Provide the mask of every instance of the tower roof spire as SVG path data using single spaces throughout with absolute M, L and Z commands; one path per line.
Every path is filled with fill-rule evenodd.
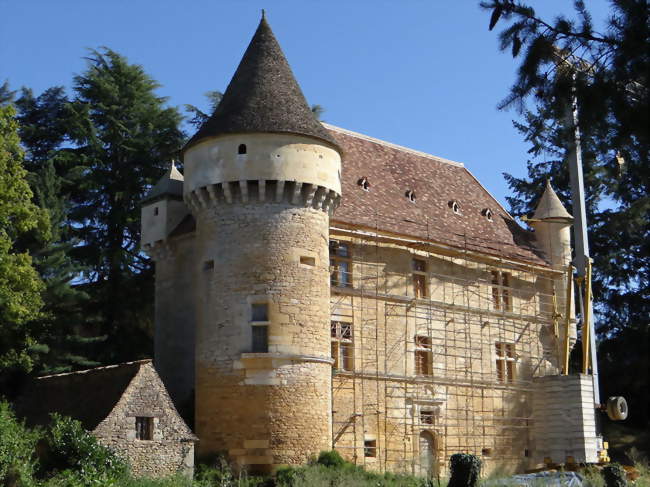
M 334 139 L 313 114 L 267 21 L 263 11 L 259 25 L 245 53 L 216 110 L 186 145 L 185 149 L 205 138 L 226 134 L 260 132 L 273 133 L 290 133 L 314 137 L 336 146 Z
M 573 218 L 564 207 L 556 193 L 553 189 L 550 183 L 550 180 L 547 179 L 544 192 L 537 205 L 533 218 L 537 220 L 555 219 L 558 220 L 572 221 Z

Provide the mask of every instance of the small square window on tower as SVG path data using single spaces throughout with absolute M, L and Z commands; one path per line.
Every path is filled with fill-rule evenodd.
M 255 303 L 251 305 L 251 321 L 256 322 L 265 322 L 269 321 L 268 316 L 268 303 Z
M 136 439 L 149 441 L 153 439 L 153 417 L 136 417 L 135 419 Z

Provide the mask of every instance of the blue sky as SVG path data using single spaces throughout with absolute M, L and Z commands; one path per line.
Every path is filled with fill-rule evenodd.
M 479 10 L 478 0 L 364 0 L 301 0 L 251 1 L 241 0 L 130 0 L 0 0 L 0 82 L 7 78 L 14 89 L 24 85 L 38 93 L 53 85 L 71 86 L 73 75 L 84 72 L 86 49 L 107 46 L 140 65 L 162 85 L 158 94 L 168 96 L 171 105 L 191 104 L 206 107 L 204 92 L 225 89 L 258 23 L 261 9 L 265 7 L 268 19 L 309 102 L 325 107 L 324 120 L 334 125 L 464 163 L 502 204 L 509 192 L 501 173 L 524 175 L 528 149 L 510 123 L 516 112 L 500 112 L 495 108 L 513 82 L 517 63 L 508 53 L 498 52 L 497 32 L 488 32 L 489 13 Z M 572 12 L 570 0 L 534 0 L 530 3 L 544 16 Z M 588 0 L 597 28 L 607 13 L 606 0 Z

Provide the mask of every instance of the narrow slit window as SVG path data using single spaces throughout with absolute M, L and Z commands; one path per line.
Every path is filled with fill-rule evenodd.
M 153 417 L 136 417 L 135 419 L 136 439 L 141 440 L 149 441 L 153 439 Z
M 316 262 L 314 257 L 306 256 L 301 256 L 300 259 L 300 263 L 304 265 L 312 266 L 312 267 L 316 265 Z
M 154 214 L 156 217 L 159 213 L 159 208 L 156 206 L 154 209 Z
M 246 154 L 247 152 L 247 148 L 245 144 L 240 144 L 238 147 L 238 154 L 241 155 Z

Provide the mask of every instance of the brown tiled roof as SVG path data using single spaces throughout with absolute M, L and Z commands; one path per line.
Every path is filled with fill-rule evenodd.
M 449 161 L 327 125 L 345 154 L 342 166 L 342 200 L 332 219 L 333 227 L 337 224 L 361 226 L 373 231 L 377 228 L 381 231 L 424 239 L 455 247 L 514 259 L 536 264 L 546 265 L 545 261 L 533 251 L 533 233 L 522 228 L 515 221 L 462 164 Z M 364 191 L 358 181 L 364 177 L 368 179 L 369 191 Z M 460 206 L 460 214 L 456 214 L 450 207 L 455 200 Z M 411 202 L 406 195 L 407 190 L 415 193 L 415 202 Z M 488 209 L 492 215 L 492 222 L 485 215 Z
M 335 145 L 334 140 L 312 112 L 268 23 L 263 17 L 245 53 L 216 110 L 189 141 L 183 151 L 204 138 L 226 134 L 260 132 L 301 134 L 315 137 Z
M 51 412 L 56 412 L 79 420 L 87 431 L 92 431 L 103 420 L 107 417 L 124 393 L 126 389 L 143 364 L 150 363 L 150 359 L 74 372 L 35 378 L 15 404 L 17 415 L 25 420 L 29 426 L 49 424 Z

